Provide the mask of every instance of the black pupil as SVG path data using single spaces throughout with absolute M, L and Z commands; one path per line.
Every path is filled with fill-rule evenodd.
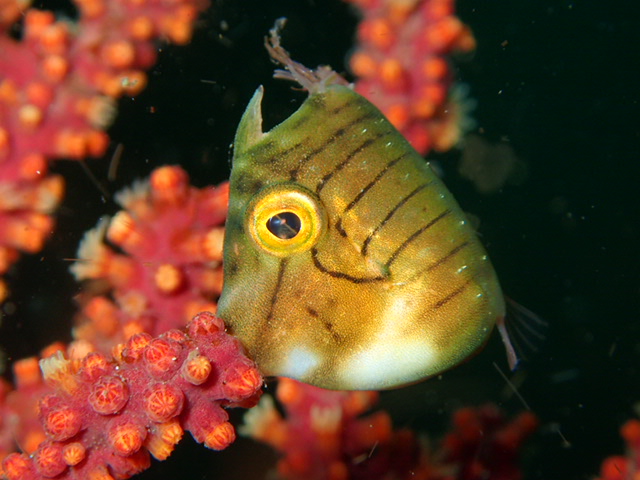
M 292 239 L 300 232 L 301 224 L 300 218 L 294 213 L 285 211 L 277 214 L 268 219 L 266 226 L 268 230 L 275 236 L 284 240 Z

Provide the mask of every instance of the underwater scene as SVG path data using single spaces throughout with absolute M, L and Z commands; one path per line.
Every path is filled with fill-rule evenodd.
M 0 479 L 195 479 L 636 480 L 640 478 L 640 174 L 640 112 L 637 76 L 640 12 L 624 2 L 440 0 L 5 0 L 0 3 Z

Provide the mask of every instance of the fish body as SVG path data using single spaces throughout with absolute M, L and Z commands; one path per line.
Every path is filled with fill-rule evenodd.
M 453 196 L 420 155 L 370 102 L 346 86 L 335 84 L 311 93 L 295 113 L 268 132 L 262 132 L 262 87 L 254 95 L 240 123 L 235 141 L 224 249 L 224 288 L 217 311 L 266 375 L 286 376 L 329 389 L 385 389 L 412 383 L 438 374 L 462 361 L 484 344 L 495 323 L 505 317 L 504 301 L 497 277 L 486 253 Z

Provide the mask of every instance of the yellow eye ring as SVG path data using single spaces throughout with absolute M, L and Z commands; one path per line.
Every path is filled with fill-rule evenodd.
M 326 214 L 316 195 L 304 188 L 293 184 L 284 183 L 271 186 L 261 190 L 251 202 L 247 211 L 246 220 L 247 230 L 256 244 L 270 254 L 281 257 L 308 250 L 316 244 L 320 236 L 326 229 Z

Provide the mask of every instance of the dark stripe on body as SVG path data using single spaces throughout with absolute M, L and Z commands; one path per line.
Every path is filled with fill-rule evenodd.
M 419 236 L 438 222 L 452 213 L 450 209 L 446 209 L 436 217 L 415 232 L 402 243 L 390 257 L 386 263 L 386 266 L 389 267 L 398 257 L 405 248 Z
M 458 288 L 444 297 L 444 298 L 432 305 L 432 309 L 437 309 L 443 307 L 444 305 L 452 300 L 466 289 L 470 282 L 470 280 L 463 284 Z
M 341 272 L 330 270 L 322 265 L 317 257 L 318 255 L 318 250 L 314 247 L 311 251 L 312 258 L 314 266 L 321 272 L 329 275 L 334 278 L 344 279 L 353 283 L 358 284 L 375 282 L 387 280 L 389 275 L 380 275 L 373 277 L 357 277 Z
M 347 206 L 342 214 L 343 215 L 352 209 L 365 195 L 374 185 L 378 183 L 385 174 L 394 166 L 409 155 L 411 152 L 406 152 L 393 160 L 389 161 L 373 180 L 362 189 Z M 342 215 L 336 223 L 336 228 L 343 237 L 348 236 L 342 225 Z
M 356 148 L 348 154 L 344 160 L 336 165 L 332 171 L 323 176 L 323 177 L 316 187 L 316 194 L 319 195 L 324 186 L 354 158 L 368 148 L 380 138 L 393 132 L 380 132 L 373 137 L 367 139 Z
M 345 209 L 344 213 L 345 213 L 352 209 L 376 183 L 378 183 L 383 176 L 394 166 L 409 155 L 412 152 L 406 152 L 401 155 L 393 160 L 389 161 L 383 169 L 370 183 L 366 185 L 356 197 L 349 203 Z
M 327 140 L 313 151 L 303 156 L 296 167 L 290 171 L 291 180 L 294 181 L 298 180 L 299 173 L 302 167 L 317 155 L 321 153 L 329 146 L 345 134 L 349 129 L 358 124 L 378 116 L 374 112 L 370 112 L 353 120 L 347 124 L 335 130 L 333 133 L 329 134 Z
M 277 278 L 275 287 L 273 292 L 271 296 L 271 300 L 269 308 L 269 312 L 266 317 L 266 321 L 269 321 L 273 319 L 273 313 L 275 309 L 276 302 L 278 301 L 278 294 L 281 287 L 282 282 L 287 263 L 287 259 L 282 259 L 279 263 Z
M 469 242 L 466 241 L 452 249 L 451 251 L 442 257 L 427 268 L 426 271 L 427 272 L 431 271 L 444 263 L 449 259 L 454 256 L 466 247 L 469 246 Z
M 397 204 L 391 210 L 387 215 L 374 229 L 367 237 L 363 243 L 361 250 L 363 256 L 367 254 L 367 250 L 369 244 L 373 238 L 379 231 L 393 216 L 396 212 L 414 196 L 433 182 L 429 182 L 419 186 L 410 193 L 405 197 Z
M 431 272 L 438 267 L 442 265 L 450 259 L 452 258 L 465 248 L 470 245 L 470 241 L 466 241 L 455 247 L 450 251 L 442 257 L 424 269 L 415 274 L 408 282 L 412 282 L 424 275 Z
M 306 144 L 307 139 L 303 140 L 283 150 L 277 152 L 277 154 L 270 156 L 267 161 L 262 163 L 275 163 L 279 161 L 279 159 L 283 157 L 292 153 Z M 261 155 L 259 153 L 254 156 L 258 159 Z

